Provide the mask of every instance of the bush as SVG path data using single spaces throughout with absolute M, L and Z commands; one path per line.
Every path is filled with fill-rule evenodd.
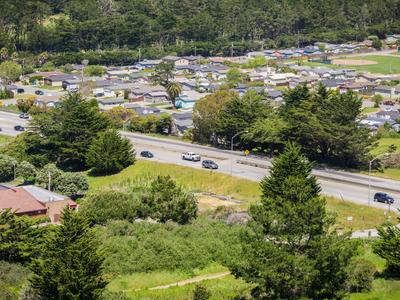
M 196 285 L 193 294 L 193 300 L 206 300 L 210 298 L 211 296 L 211 295 L 210 291 L 205 288 L 204 286 L 200 285 Z
M 357 259 L 352 261 L 348 268 L 348 274 L 347 285 L 349 292 L 369 292 L 372 288 L 372 284 L 375 275 L 377 271 L 375 265 L 371 262 L 367 260 L 363 259 Z
M 47 62 L 39 69 L 43 72 L 51 72 L 55 70 L 56 68 L 54 64 L 55 63 L 49 62 Z
M 25 182 L 30 181 L 34 181 L 36 177 L 36 169 L 31 163 L 24 161 L 17 165 L 16 172 L 17 177 L 19 177 L 23 178 Z
M 41 186 L 46 189 L 49 189 L 49 181 L 50 183 L 50 189 L 54 189 L 54 187 L 58 187 L 59 181 L 63 173 L 63 171 L 59 169 L 53 164 L 47 164 L 37 173 L 37 177 L 36 180 L 37 184 Z
M 5 155 L 0 155 L 0 182 L 5 182 L 10 181 L 14 179 L 14 172 L 16 167 L 18 163 L 17 162 L 13 157 Z
M 88 190 L 89 188 L 89 184 L 87 178 L 84 174 L 80 173 L 66 172 L 61 175 L 57 185 L 53 188 L 58 192 L 59 192 L 70 197 L 75 197 L 84 195 Z
M 144 116 L 133 116 L 130 121 L 129 128 L 130 131 L 135 131 L 143 133 L 150 133 L 167 134 L 171 134 L 172 119 L 170 115 L 166 114 L 162 114 L 159 116 L 152 115 Z
M 18 264 L 12 264 L 4 261 L 0 261 L 0 299 L 9 300 L 19 300 L 19 291 L 22 287 L 26 281 L 29 273 L 27 269 Z
M 102 76 L 104 75 L 106 71 L 104 67 L 99 65 L 91 65 L 84 68 L 84 74 L 88 76 Z

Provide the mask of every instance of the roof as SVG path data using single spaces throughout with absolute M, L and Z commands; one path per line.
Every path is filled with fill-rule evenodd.
M 40 203 L 37 199 L 22 187 L 15 188 L 11 188 L 5 189 L 0 190 L 0 210 L 9 209 L 18 213 L 21 214 L 23 213 L 36 212 L 43 210 L 47 210 L 44 204 Z
M 29 193 L 36 199 L 40 201 L 41 203 L 45 203 L 55 201 L 59 201 L 69 199 L 68 197 L 64 196 L 36 186 L 32 185 L 27 185 L 29 186 L 22 186 L 23 189 Z
M 120 104 L 124 103 L 124 99 L 122 98 L 110 98 L 106 99 L 101 99 L 97 100 L 98 103 L 103 105 L 107 105 Z
M 168 61 L 177 61 L 182 59 L 186 59 L 187 58 L 183 58 L 175 56 L 169 55 L 170 56 L 166 56 L 162 59 Z
M 45 80 L 58 81 L 64 81 L 72 79 L 76 79 L 79 78 L 71 74 L 52 74 L 54 75 L 47 76 L 44 78 Z

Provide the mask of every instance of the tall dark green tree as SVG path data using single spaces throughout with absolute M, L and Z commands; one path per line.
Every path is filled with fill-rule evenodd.
M 32 132 L 26 136 L 27 154 L 34 156 L 40 154 L 45 157 L 49 162 L 53 162 L 65 169 L 78 170 L 87 168 L 87 164 L 86 159 L 88 150 L 94 139 L 96 139 L 99 133 L 104 131 L 111 126 L 110 121 L 105 115 L 100 112 L 96 101 L 90 101 L 85 99 L 79 94 L 70 94 L 61 101 L 59 105 L 45 113 L 34 115 L 30 124 Z
M 297 299 L 303 297 L 308 297 L 314 299 L 328 299 L 340 297 L 344 293 L 346 277 L 346 267 L 355 251 L 347 236 L 339 236 L 334 232 L 330 232 L 330 227 L 333 223 L 333 219 L 325 211 L 325 200 L 319 196 L 320 189 L 315 177 L 311 175 L 312 166 L 309 162 L 301 153 L 299 148 L 289 144 L 285 152 L 273 161 L 270 176 L 263 179 L 261 183 L 262 196 L 260 204 L 251 206 L 250 213 L 252 220 L 249 224 L 249 231 L 243 235 L 243 251 L 242 260 L 232 267 L 232 272 L 247 281 L 256 284 L 253 295 L 262 299 Z
M 99 134 L 98 138 L 94 140 L 89 149 L 87 156 L 87 165 L 92 168 L 92 172 L 98 174 L 109 174 L 118 172 L 127 167 L 135 162 L 135 152 L 131 143 L 128 139 L 122 138 L 116 130 L 109 130 Z
M 36 260 L 32 263 L 31 268 L 33 275 L 30 281 L 32 287 L 34 291 L 41 299 L 56 300 L 68 300 L 72 299 L 81 300 L 90 300 L 99 299 L 106 283 L 102 273 L 102 264 L 104 260 L 104 256 L 99 249 L 100 244 L 95 235 L 93 229 L 89 228 L 87 220 L 82 216 L 67 208 L 63 210 L 62 224 L 56 228 L 54 234 L 49 237 L 44 246 L 41 258 Z

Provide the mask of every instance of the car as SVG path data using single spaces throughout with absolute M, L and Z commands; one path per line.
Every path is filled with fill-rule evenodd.
M 196 161 L 200 161 L 201 159 L 200 155 L 197 154 L 193 152 L 186 152 L 182 153 L 182 159 L 185 160 Z
M 17 93 L 20 94 L 25 92 L 26 91 L 22 88 L 17 88 Z
M 25 128 L 23 126 L 17 125 L 15 127 L 14 125 L 14 130 L 17 131 L 25 131 Z
M 208 169 L 218 169 L 218 166 L 214 161 L 210 160 L 203 160 L 202 163 L 202 167 Z
M 44 95 L 44 92 L 40 90 L 36 90 L 35 93 L 37 95 Z
M 395 104 L 395 102 L 390 100 L 387 100 L 383 102 L 383 106 L 384 105 L 394 106 Z
M 26 113 L 21 113 L 19 116 L 20 118 L 25 119 L 29 119 L 29 115 Z
M 393 204 L 394 202 L 394 198 L 385 193 L 381 192 L 379 192 L 374 195 L 374 201 L 381 202 L 389 204 Z
M 143 157 L 149 158 L 153 158 L 155 156 L 149 151 L 142 151 L 141 153 L 140 151 L 140 156 Z

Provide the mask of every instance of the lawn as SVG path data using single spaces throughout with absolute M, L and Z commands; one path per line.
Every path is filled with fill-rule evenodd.
M 362 113 L 365 114 L 370 114 L 378 112 L 380 109 L 381 108 L 369 107 L 365 107 L 364 109 L 363 107 Z
M 9 136 L 3 135 L 0 134 L 0 147 L 6 144 L 12 140 L 13 138 Z
M 112 186 L 130 178 L 141 176 L 169 175 L 188 189 L 197 192 L 211 192 L 220 195 L 229 196 L 239 200 L 243 201 L 243 205 L 237 207 L 244 209 L 248 208 L 249 204 L 258 200 L 260 196 L 259 183 L 254 181 L 239 178 L 219 173 L 175 165 L 140 160 L 133 166 L 129 167 L 118 174 L 109 176 L 95 177 L 89 176 L 90 190 L 100 189 L 106 186 Z M 384 222 L 386 218 L 384 214 L 384 210 L 360 205 L 330 197 L 326 197 L 328 210 L 336 214 L 337 218 L 338 227 L 343 228 L 356 230 L 363 229 L 371 229 Z M 347 216 L 352 216 L 353 220 L 350 224 L 347 220 Z M 391 213 L 392 220 L 395 220 L 395 213 Z
M 391 74 L 395 74 L 400 73 L 400 57 L 389 56 L 377 55 L 372 55 L 368 56 L 355 56 L 349 57 L 349 59 L 360 60 L 365 60 L 376 61 L 378 64 L 370 65 L 365 65 L 361 66 L 351 65 L 344 66 L 324 64 L 312 62 L 304 62 L 304 65 L 307 65 L 315 67 L 318 66 L 322 66 L 336 69 L 337 68 L 347 68 L 355 69 L 359 71 L 365 71 L 373 73 Z
M 397 148 L 396 152 L 400 152 L 400 138 L 380 138 L 378 142 L 378 146 L 371 151 L 371 154 L 375 156 L 382 154 L 387 153 L 390 145 L 395 145 Z

